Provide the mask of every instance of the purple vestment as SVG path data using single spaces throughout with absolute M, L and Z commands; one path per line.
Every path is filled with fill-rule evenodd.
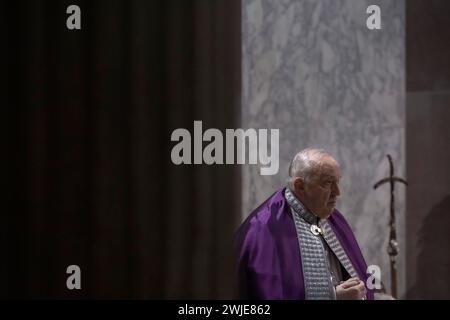
M 275 193 L 249 215 L 237 232 L 236 241 L 241 292 L 244 298 L 255 299 L 305 299 L 305 293 L 302 267 L 298 239 L 296 230 L 289 205 L 284 196 L 284 188 Z M 367 266 L 357 242 L 349 225 L 341 214 L 335 208 L 328 221 L 361 280 L 366 283 L 367 277 L 366 271 Z M 367 288 L 367 298 L 373 300 L 373 291 Z

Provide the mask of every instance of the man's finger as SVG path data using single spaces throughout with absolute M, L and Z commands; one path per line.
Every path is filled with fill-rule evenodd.
M 350 279 L 346 281 L 341 285 L 343 287 L 341 288 L 347 289 L 354 286 L 358 285 L 360 281 L 361 280 L 353 278 L 351 279 Z
M 342 284 L 341 286 L 343 289 L 347 289 L 355 286 L 358 284 L 357 282 L 353 280 L 353 281 L 348 282 L 350 281 L 348 281 Z
M 356 286 L 358 287 L 356 287 L 360 293 L 363 298 L 366 294 L 366 289 L 364 284 L 365 283 L 361 281 L 361 283 Z

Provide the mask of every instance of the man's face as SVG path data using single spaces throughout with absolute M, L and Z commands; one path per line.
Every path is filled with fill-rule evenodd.
M 298 195 L 303 204 L 316 215 L 321 218 L 324 219 L 328 218 L 332 212 L 336 204 L 337 198 L 340 194 L 339 183 L 341 176 L 339 165 L 332 157 L 324 157 L 321 165 L 317 167 L 315 171 L 307 182 L 301 182 L 296 189 Z

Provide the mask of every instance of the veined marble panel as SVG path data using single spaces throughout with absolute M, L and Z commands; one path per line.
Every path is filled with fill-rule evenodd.
M 343 174 L 340 199 L 337 207 L 347 218 L 354 230 L 368 264 L 375 264 L 381 267 L 383 281 L 390 289 L 390 272 L 387 251 L 390 188 L 387 184 L 377 190 L 373 190 L 374 183 L 388 175 L 390 168 L 385 154 L 391 154 L 394 160 L 396 175 L 404 177 L 405 171 L 405 0 L 381 0 L 375 1 L 355 0 L 243 0 L 243 91 L 242 128 L 280 128 L 280 169 L 277 175 L 261 177 L 258 166 L 243 165 L 243 218 L 274 191 L 285 184 L 289 162 L 296 152 L 306 147 L 318 147 L 326 149 L 340 162 Z M 398 274 L 400 299 L 405 291 L 405 231 L 405 189 L 401 184 L 396 191 L 397 228 L 400 250 Z M 370 30 L 366 27 L 367 7 L 372 4 L 380 5 L 382 30 Z

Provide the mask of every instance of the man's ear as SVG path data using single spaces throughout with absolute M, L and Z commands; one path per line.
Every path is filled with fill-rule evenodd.
M 300 193 L 305 191 L 305 183 L 303 179 L 299 177 L 295 179 L 294 184 L 295 191 Z

